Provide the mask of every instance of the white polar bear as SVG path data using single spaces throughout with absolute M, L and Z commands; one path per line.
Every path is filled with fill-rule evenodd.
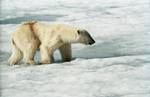
M 33 21 L 31 22 L 27 22 L 20 25 L 14 33 L 12 33 L 11 41 L 12 49 L 12 54 L 10 58 L 9 59 L 9 64 L 11 65 L 15 64 L 23 58 L 26 63 L 29 64 L 35 64 L 34 57 L 35 54 L 38 49 L 40 49 L 41 57 L 41 63 L 44 64 L 48 64 L 53 62 L 54 61 L 53 54 L 56 49 L 59 49 L 62 57 L 63 61 L 70 61 L 72 57 L 71 48 L 71 43 L 77 43 L 90 44 L 90 45 L 95 43 L 94 39 L 91 36 L 86 30 L 82 30 L 68 25 L 60 24 L 50 24 L 44 23 L 37 21 Z

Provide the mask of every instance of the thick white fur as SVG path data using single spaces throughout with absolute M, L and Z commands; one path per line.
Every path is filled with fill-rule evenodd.
M 56 49 L 59 49 L 62 57 L 63 61 L 70 61 L 72 57 L 71 52 L 71 43 L 74 43 L 79 42 L 77 31 L 77 28 L 72 27 L 67 25 L 59 24 L 54 24 L 52 25 L 44 23 L 38 22 L 28 22 L 20 25 L 17 29 L 12 35 L 11 41 L 12 49 L 12 54 L 10 58 L 9 59 L 9 64 L 15 64 L 23 58 L 26 63 L 31 64 L 35 64 L 34 60 L 34 56 L 37 50 L 40 48 L 41 56 L 41 63 L 44 64 L 52 63 L 54 61 L 53 54 Z M 32 28 L 31 26 L 32 24 Z

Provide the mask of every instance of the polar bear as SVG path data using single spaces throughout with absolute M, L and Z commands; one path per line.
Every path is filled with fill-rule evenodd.
M 53 62 L 54 62 L 53 54 L 56 49 L 59 49 L 63 61 L 69 61 L 72 59 L 71 44 L 72 43 L 82 43 L 87 45 L 91 45 L 95 43 L 94 39 L 91 36 L 86 30 L 82 29 L 78 29 L 78 28 L 63 24 L 51 24 L 45 23 L 38 21 L 33 21 L 29 22 L 23 23 L 16 29 L 16 31 L 12 33 L 11 37 L 12 53 L 12 54 L 8 61 L 10 65 L 16 64 L 23 58 L 26 63 L 29 64 L 35 64 L 34 57 L 35 54 L 38 49 L 40 50 L 41 58 L 41 64 L 49 64 Z

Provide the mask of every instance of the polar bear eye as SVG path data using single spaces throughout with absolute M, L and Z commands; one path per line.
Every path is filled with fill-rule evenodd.
M 80 36 L 81 32 L 80 29 L 79 31 L 78 29 L 77 31 Z

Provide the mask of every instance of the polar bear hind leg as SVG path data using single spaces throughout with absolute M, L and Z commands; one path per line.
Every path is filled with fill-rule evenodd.
M 24 50 L 23 53 L 24 57 L 24 61 L 28 64 L 35 64 L 34 59 L 35 51 L 29 50 Z
M 72 57 L 71 44 L 65 44 L 63 45 L 59 48 L 59 49 L 62 59 L 64 62 L 69 61 L 71 61 Z
M 23 57 L 25 58 L 23 58 L 26 63 L 31 65 L 34 64 L 35 64 L 34 57 L 36 52 L 38 48 L 38 45 L 34 43 L 33 44 L 31 40 L 31 44 L 30 42 L 27 46 L 26 44 L 26 48 L 24 48 L 22 52 L 23 52 Z
M 19 48 L 17 48 L 17 46 L 15 44 L 13 38 L 11 41 L 12 48 L 12 52 L 11 56 L 8 61 L 9 65 L 13 65 L 18 63 L 18 61 L 20 61 L 23 57 L 23 55 Z

